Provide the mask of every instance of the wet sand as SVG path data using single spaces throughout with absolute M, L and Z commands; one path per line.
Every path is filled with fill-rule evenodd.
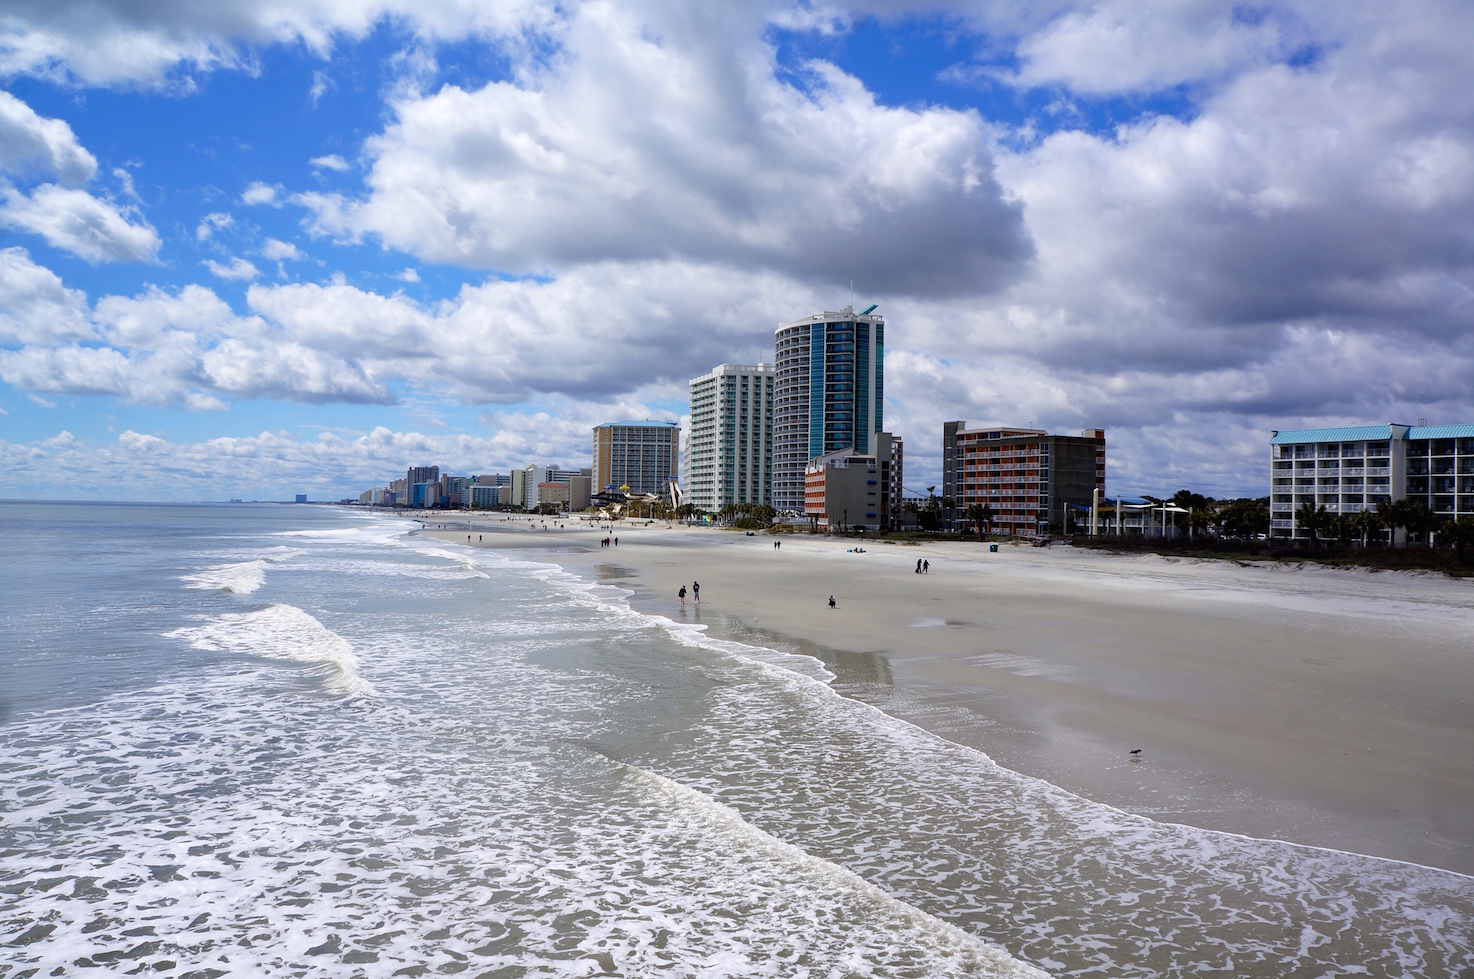
M 847 552 L 856 542 L 786 534 L 778 551 L 771 537 L 695 528 L 619 526 L 619 547 L 598 547 L 603 532 L 569 521 L 566 530 L 537 531 L 493 516 L 474 518 L 472 546 L 510 548 L 631 589 L 636 606 L 682 621 L 701 622 L 717 635 L 818 656 L 836 673 L 835 688 L 948 738 L 983 750 L 999 763 L 1113 806 L 1167 821 L 1395 858 L 1474 874 L 1474 584 L 1433 575 L 1174 560 L 1003 545 L 995 555 L 974 542 L 911 546 L 867 541 L 863 555 Z M 703 602 L 680 608 L 676 589 L 700 581 Z M 465 544 L 465 530 L 426 531 Z M 917 558 L 931 561 L 930 575 L 914 574 Z

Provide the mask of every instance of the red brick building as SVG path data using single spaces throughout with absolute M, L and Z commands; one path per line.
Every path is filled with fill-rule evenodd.
M 1101 429 L 1088 429 L 1079 436 L 1050 435 L 1046 431 L 1003 426 L 968 428 L 963 421 L 944 422 L 943 455 L 943 497 L 952 503 L 943 516 L 950 528 L 972 525 L 966 511 L 974 504 L 987 504 L 993 509 L 992 529 L 1005 533 L 1035 533 L 1066 524 L 1065 505 L 1089 505 L 1095 488 L 1105 490 L 1105 432 Z

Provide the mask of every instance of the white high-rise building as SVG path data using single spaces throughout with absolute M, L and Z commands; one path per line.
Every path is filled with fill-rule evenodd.
M 850 305 L 837 312 L 824 312 L 781 324 L 776 332 L 772 505 L 781 512 L 803 515 L 805 508 L 805 473 L 809 461 L 837 450 L 850 449 L 864 456 L 874 452 L 873 436 L 883 430 L 883 355 L 885 322 L 872 305 L 857 314 Z
M 773 410 L 776 372 L 772 366 L 764 364 L 753 366 L 722 364 L 709 373 L 689 381 L 691 426 L 687 441 L 683 482 L 686 502 L 713 513 L 726 504 L 745 503 L 771 505 Z

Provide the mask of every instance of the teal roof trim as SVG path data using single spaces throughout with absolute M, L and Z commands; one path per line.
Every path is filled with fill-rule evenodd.
M 1377 440 L 1386 440 L 1391 438 L 1391 426 L 1385 425 L 1357 426 L 1317 429 L 1279 431 L 1270 441 L 1270 445 L 1314 442 L 1335 442 Z
M 1411 427 L 1408 434 L 1408 439 L 1439 439 L 1462 438 L 1474 438 L 1474 424 L 1460 424 L 1458 425 L 1419 426 Z

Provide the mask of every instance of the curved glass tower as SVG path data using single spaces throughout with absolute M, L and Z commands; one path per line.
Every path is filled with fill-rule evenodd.
M 773 471 L 772 505 L 780 511 L 803 513 L 805 469 L 809 460 L 836 450 L 849 448 L 865 454 L 873 450 L 873 434 L 883 430 L 883 373 L 884 317 L 874 314 L 874 306 L 859 314 L 849 306 L 837 312 L 828 311 L 779 325 L 775 343 L 776 387 L 774 402 Z

